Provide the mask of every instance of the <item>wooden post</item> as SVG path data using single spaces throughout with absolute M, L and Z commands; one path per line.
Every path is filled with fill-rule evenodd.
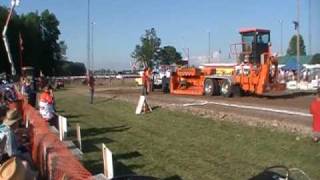
M 113 177 L 113 167 L 112 152 L 104 145 L 106 144 L 102 144 L 102 148 L 103 160 L 104 170 L 104 174 L 107 178 L 108 179 L 112 179 Z
M 82 152 L 82 148 L 81 135 L 81 129 L 79 123 L 76 124 L 77 139 L 80 151 L 81 150 Z
M 58 116 L 58 121 L 59 133 L 59 137 L 60 141 L 63 141 L 63 132 L 62 123 L 63 125 L 61 118 L 61 116 Z
M 65 137 L 65 133 L 67 133 L 67 119 L 64 117 L 59 115 L 58 117 L 59 133 L 60 140 L 63 141 L 64 137 Z
M 27 130 L 29 126 L 29 120 L 30 116 L 29 118 L 29 112 L 26 116 L 26 123 L 25 126 Z

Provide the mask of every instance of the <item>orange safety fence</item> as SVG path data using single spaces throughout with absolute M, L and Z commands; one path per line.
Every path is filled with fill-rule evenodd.
M 37 110 L 30 105 L 26 103 L 22 100 L 21 100 L 16 103 L 9 105 L 9 108 L 16 108 L 22 112 L 23 116 L 23 124 L 28 123 L 29 134 L 30 138 L 30 146 L 27 148 L 30 150 L 33 162 L 37 167 L 40 173 L 40 176 L 45 179 L 59 180 L 63 179 L 86 180 L 91 178 L 92 174 L 86 169 L 83 166 L 76 158 L 66 146 L 63 142 L 60 141 L 58 136 L 53 132 L 49 128 L 48 124 L 41 116 Z

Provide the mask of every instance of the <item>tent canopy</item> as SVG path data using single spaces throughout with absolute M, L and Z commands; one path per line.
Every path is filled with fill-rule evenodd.
M 299 63 L 300 64 L 298 64 L 296 59 L 294 58 L 290 58 L 292 59 L 289 59 L 285 65 L 286 66 L 284 66 L 280 69 L 287 71 L 294 71 L 301 70 L 305 67 L 303 65 Z

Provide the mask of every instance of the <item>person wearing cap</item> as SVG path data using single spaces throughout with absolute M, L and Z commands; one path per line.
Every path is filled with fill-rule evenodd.
M 16 137 L 14 133 L 17 129 L 19 125 L 19 123 L 18 122 L 22 120 L 22 118 L 18 111 L 16 109 L 12 109 L 7 111 L 6 116 L 0 126 L 0 138 L 1 140 L 6 139 L 4 149 L 1 149 L 0 147 L 0 150 L 1 160 L 5 154 L 9 156 L 10 157 L 19 154 L 18 147 L 18 145 Z
M 54 113 L 54 99 L 52 93 L 52 87 L 49 85 L 48 85 L 44 87 L 44 91 L 40 94 L 39 101 L 39 111 L 42 117 L 43 118 L 48 121 L 52 120 L 55 116 Z
M 313 118 L 313 141 L 315 142 L 319 142 L 320 140 L 320 88 L 318 88 L 317 91 L 315 99 L 311 102 L 310 109 L 310 113 L 312 114 Z

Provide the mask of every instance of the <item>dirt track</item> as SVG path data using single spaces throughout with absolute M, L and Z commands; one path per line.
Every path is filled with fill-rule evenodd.
M 200 106 L 194 106 L 184 107 L 183 104 L 190 103 L 197 103 L 206 101 L 211 102 L 228 103 L 232 104 L 276 109 L 285 110 L 304 113 L 308 113 L 309 105 L 313 97 L 310 95 L 304 96 L 271 98 L 261 97 L 251 97 L 253 96 L 228 98 L 220 97 L 190 96 L 176 95 L 164 94 L 160 92 L 154 92 L 147 96 L 149 103 L 153 106 L 158 106 L 170 109 L 171 110 L 187 111 L 197 115 L 215 119 L 236 122 L 253 126 L 259 126 L 275 128 L 281 130 L 293 132 L 297 132 L 300 134 L 310 134 L 311 130 L 311 117 L 302 116 L 273 112 L 239 108 L 222 106 L 220 105 L 208 104 Z M 103 97 L 119 99 L 134 103 L 138 102 L 139 97 L 141 90 L 137 88 L 129 87 L 119 87 L 117 88 L 97 88 L 96 95 Z

